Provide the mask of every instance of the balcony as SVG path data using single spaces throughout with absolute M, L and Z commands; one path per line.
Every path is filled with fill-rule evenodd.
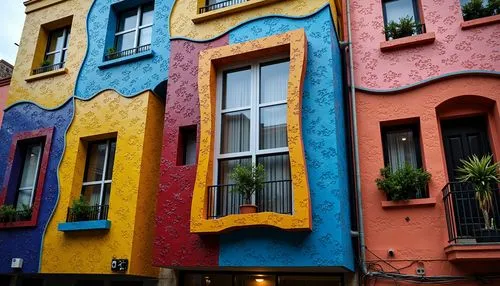
M 205 13 L 207 12 L 216 10 L 242 3 L 249 1 L 250 0 L 228 0 L 224 1 L 218 2 L 211 4 L 199 8 L 199 14 Z M 207 1 L 209 3 L 213 1 Z
M 491 209 L 486 214 L 482 211 L 475 197 L 475 192 L 471 184 L 467 183 L 452 182 L 447 184 L 443 190 L 443 195 L 449 240 L 449 245 L 444 249 L 450 261 L 471 261 L 493 259 L 500 259 L 500 230 L 499 226 L 500 218 L 500 209 L 499 190 L 495 189 L 493 192 Z
M 265 182 L 262 190 L 255 192 L 254 201 L 257 206 L 257 213 L 268 212 L 292 215 L 293 206 L 292 199 L 292 180 L 279 180 L 277 181 L 273 181 Z M 242 195 L 234 191 L 235 187 L 234 183 L 226 185 L 217 185 L 208 187 L 208 197 L 207 218 L 212 219 L 216 219 L 231 215 L 239 214 L 239 206 L 245 203 Z
M 111 226 L 111 222 L 107 219 L 108 217 L 109 205 L 95 205 L 82 210 L 81 208 L 77 211 L 71 208 L 68 208 L 67 215 L 65 223 L 59 223 L 58 228 L 59 231 L 68 232 L 74 231 L 91 230 L 108 230 Z
M 104 60 L 106 61 L 115 60 L 122 58 L 131 56 L 147 52 L 151 50 L 151 44 L 146 44 L 148 45 L 145 45 L 129 49 L 112 53 L 109 53 L 104 56 Z
M 44 66 L 38 67 L 40 68 L 33 69 L 32 74 L 32 75 L 36 75 L 49 72 L 56 71 L 64 68 L 64 66 L 65 62 L 61 62 L 55 64 Z

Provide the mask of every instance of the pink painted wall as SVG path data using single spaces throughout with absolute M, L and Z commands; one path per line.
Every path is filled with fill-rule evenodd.
M 399 50 L 381 53 L 380 43 L 386 40 L 382 32 L 384 23 L 381 1 L 353 0 L 351 4 L 352 18 L 352 34 L 356 86 L 371 89 L 388 89 L 408 85 L 429 78 L 453 72 L 468 70 L 477 70 L 500 71 L 500 23 L 465 30 L 461 30 L 460 25 L 463 21 L 459 0 L 421 0 L 424 22 L 428 32 L 434 32 L 436 36 L 435 42 L 431 44 L 403 50 Z
M 9 88 L 10 79 L 9 81 L 2 80 L 1 82 L 0 80 L 0 127 L 1 127 L 3 116 L 3 112 L 5 105 Z
M 496 77 L 462 76 L 446 79 L 415 89 L 389 95 L 357 92 L 357 109 L 362 195 L 368 264 L 379 264 L 385 271 L 396 271 L 379 259 L 384 259 L 397 268 L 408 267 L 401 270 L 401 273 L 416 274 L 416 261 L 421 261 L 425 268 L 427 276 L 438 275 L 467 275 L 480 273 L 497 272 L 500 266 L 500 259 L 495 261 L 455 264 L 449 262 L 445 250 L 448 245 L 448 233 L 443 202 L 442 189 L 448 181 L 440 128 L 440 119 L 482 114 L 488 117 L 489 137 L 496 160 L 500 159 L 500 92 L 500 80 Z M 424 168 L 432 174 L 429 190 L 430 197 L 435 203 L 420 205 L 406 205 L 397 207 L 383 208 L 382 204 L 386 199 L 385 194 L 376 187 L 375 180 L 379 175 L 379 169 L 384 166 L 382 139 L 380 125 L 389 121 L 407 120 L 415 117 L 420 123 L 422 158 Z M 393 281 L 379 281 L 379 285 L 394 285 Z M 391 248 L 395 250 L 395 257 L 389 257 L 387 251 Z M 474 283 L 457 284 L 456 285 L 477 285 Z M 414 204 L 420 200 L 409 200 Z

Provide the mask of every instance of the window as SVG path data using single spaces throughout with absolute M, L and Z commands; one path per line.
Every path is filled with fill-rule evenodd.
M 33 75 L 37 74 L 55 70 L 63 68 L 67 57 L 67 53 L 69 40 L 70 36 L 70 26 L 66 26 L 66 27 L 50 31 L 44 57 L 40 67 L 33 70 Z
M 464 20 L 467 21 L 471 20 L 490 16 L 499 15 L 500 13 L 500 6 L 497 1 L 485 0 L 460 0 L 460 4 L 462 8 L 462 12 Z
M 121 12 L 118 16 L 118 22 L 117 31 L 115 34 L 115 47 L 117 52 L 125 51 L 126 50 L 148 46 L 151 44 L 154 7 L 154 3 L 149 3 L 133 9 Z M 144 51 L 142 49 L 138 52 Z
M 20 146 L 22 159 L 22 164 L 19 184 L 15 205 L 17 210 L 22 210 L 32 208 L 37 183 L 43 149 L 43 143 L 39 141 L 37 142 L 24 144 Z
M 197 149 L 197 145 L 196 139 L 197 133 L 196 126 L 190 126 L 188 127 L 184 127 L 180 128 L 179 139 L 178 161 L 178 165 L 192 165 L 196 163 Z
M 203 13 L 223 8 L 242 3 L 249 1 L 247 0 L 205 0 L 205 5 L 207 6 L 201 7 L 200 6 L 199 13 Z
M 116 146 L 116 139 L 108 139 L 110 140 L 89 143 L 87 150 L 87 158 L 82 191 L 82 195 L 91 206 L 108 206 L 109 202 L 112 179 L 112 174 L 114 162 Z
M 232 170 L 238 165 L 262 164 L 265 168 L 266 180 L 265 190 L 271 188 L 274 192 L 264 192 L 255 194 L 255 199 L 260 211 L 271 211 L 283 213 L 291 213 L 291 176 L 288 149 L 287 126 L 287 107 L 289 59 L 277 61 L 253 64 L 236 69 L 223 71 L 220 75 L 219 85 L 221 89 L 219 93 L 217 121 L 217 136 L 219 140 L 216 144 L 216 176 L 218 185 L 227 185 L 233 183 L 230 177 Z M 228 205 L 233 195 L 229 192 L 220 192 L 218 198 L 221 202 L 219 206 L 223 209 L 228 209 L 226 213 L 237 213 L 238 205 Z M 263 197 L 265 193 L 271 194 L 270 197 Z M 274 204 L 277 200 L 283 203 Z
M 384 24 L 386 28 L 386 35 L 387 39 L 393 38 L 393 39 L 424 33 L 424 25 L 421 24 L 421 22 L 417 0 L 383 0 L 382 3 L 383 8 Z M 411 17 L 413 22 L 411 24 L 412 27 L 404 27 L 404 24 L 400 26 L 402 18 L 410 18 Z M 392 22 L 397 23 L 396 30 L 391 30 L 390 27 Z

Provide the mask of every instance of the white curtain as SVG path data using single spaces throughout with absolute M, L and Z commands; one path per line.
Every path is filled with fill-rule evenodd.
M 32 203 L 31 199 L 35 190 L 37 179 L 37 173 L 40 161 L 41 154 L 42 150 L 42 146 L 41 142 L 36 144 L 32 144 L 27 146 L 24 160 L 24 164 L 22 172 L 21 179 L 16 206 L 16 209 L 21 210 L 25 207 L 31 207 Z
M 285 181 L 291 179 L 289 155 L 287 152 L 286 154 L 282 154 L 258 157 L 258 163 L 263 165 L 265 170 L 265 179 L 266 183 L 263 190 L 257 195 L 257 203 L 262 211 L 271 211 L 281 213 L 291 213 L 292 208 L 291 203 L 291 182 Z
M 260 109 L 259 139 L 259 147 L 261 150 L 266 149 L 270 149 L 284 147 L 288 146 L 287 135 L 287 124 L 286 119 L 287 107 L 286 103 L 281 105 L 272 106 L 268 107 L 264 107 Z
M 236 108 L 245 107 L 249 107 L 251 102 L 250 98 L 251 86 L 251 73 L 250 66 L 242 70 L 231 71 L 224 74 L 224 89 L 222 103 L 222 110 Z
M 289 61 L 284 62 L 272 64 L 262 65 L 260 69 L 260 104 L 286 100 L 287 96 L 289 73 Z
M 221 147 L 221 154 L 249 151 L 250 149 L 250 110 L 248 110 L 235 112 L 222 114 Z
M 387 142 L 387 148 L 389 164 L 393 172 L 401 167 L 406 163 L 416 168 L 417 166 L 417 156 L 415 148 L 415 144 L 412 130 L 408 130 L 406 131 L 401 131 L 389 132 L 386 134 Z

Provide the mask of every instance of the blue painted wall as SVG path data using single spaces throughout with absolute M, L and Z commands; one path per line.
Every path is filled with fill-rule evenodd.
M 152 41 L 153 57 L 145 58 L 135 61 L 102 69 L 98 68 L 103 62 L 103 57 L 108 48 L 112 47 L 116 18 L 112 10 L 112 5 L 123 1 L 120 0 L 95 0 L 89 12 L 87 19 L 88 49 L 77 79 L 75 90 L 75 97 L 83 99 L 88 99 L 93 97 L 103 90 L 112 89 L 127 97 L 133 96 L 148 89 L 153 90 L 158 84 L 167 79 L 168 73 L 168 64 L 170 53 L 169 26 L 169 16 L 174 0 L 155 0 Z M 138 4 L 146 1 L 138 0 L 130 0 L 127 4 Z
M 4 181 L 6 168 L 13 135 L 18 132 L 29 131 L 51 127 L 55 127 L 54 130 L 44 186 L 43 194 L 41 200 L 38 221 L 36 227 L 26 228 L 0 229 L 0 273 L 7 273 L 12 272 L 10 267 L 11 263 L 11 258 L 16 257 L 23 258 L 24 262 L 23 267 L 23 273 L 38 273 L 41 244 L 42 237 L 47 223 L 55 206 L 57 200 L 59 188 L 57 174 L 58 166 L 61 159 L 64 148 L 64 137 L 73 115 L 73 99 L 69 101 L 56 110 L 48 111 L 41 108 L 31 103 L 23 103 L 15 105 L 6 110 L 4 114 L 4 118 L 0 132 L 0 177 L 0 182 Z
M 349 187 L 348 182 L 344 110 L 341 54 L 328 6 L 314 15 L 303 19 L 290 19 L 274 17 L 257 20 L 246 24 L 230 32 L 230 44 L 257 39 L 301 28 L 305 29 L 308 40 L 308 60 L 304 88 L 302 117 L 303 135 L 312 203 L 313 229 L 312 233 L 296 233 L 270 229 L 246 229 L 221 235 L 219 261 L 219 266 L 243 266 L 284 267 L 307 266 L 313 267 L 328 266 L 341 266 L 354 271 L 354 259 L 350 231 Z

